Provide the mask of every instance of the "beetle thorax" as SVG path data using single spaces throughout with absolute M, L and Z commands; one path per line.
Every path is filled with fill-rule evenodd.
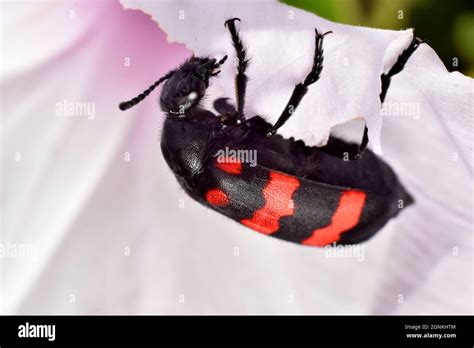
M 173 172 L 177 175 L 185 178 L 189 178 L 195 175 L 202 169 L 206 147 L 211 138 L 212 132 L 212 127 L 207 124 L 188 119 L 174 119 L 170 118 L 165 121 L 161 139 L 161 146 L 164 157 Z

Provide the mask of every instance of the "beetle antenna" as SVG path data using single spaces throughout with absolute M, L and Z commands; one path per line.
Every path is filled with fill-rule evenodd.
M 122 102 L 119 105 L 119 109 L 123 111 L 124 111 L 134 106 L 140 102 L 144 99 L 157 87 L 164 81 L 170 78 L 174 73 L 174 71 L 169 72 L 169 73 L 162 77 L 153 84 L 146 90 L 134 98 L 130 100 Z

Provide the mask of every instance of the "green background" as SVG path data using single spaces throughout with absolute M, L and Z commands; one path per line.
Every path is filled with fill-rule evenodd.
M 415 28 L 417 36 L 428 43 L 431 47 L 435 49 L 449 71 L 459 71 L 472 77 L 474 76 L 474 0 L 283 0 L 282 2 L 314 13 L 321 17 L 340 23 L 396 30 L 410 28 Z M 399 18 L 399 11 L 403 11 L 403 18 Z M 457 66 L 454 65 L 457 57 Z

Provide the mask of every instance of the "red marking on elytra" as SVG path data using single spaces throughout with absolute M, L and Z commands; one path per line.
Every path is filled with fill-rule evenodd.
M 311 236 L 303 241 L 302 244 L 316 246 L 323 246 L 330 244 L 339 240 L 342 233 L 356 226 L 359 221 L 363 208 L 365 204 L 366 196 L 365 192 L 350 190 L 343 192 L 335 212 L 332 217 L 331 223 L 328 226 L 314 230 Z
M 241 220 L 241 223 L 250 228 L 267 235 L 274 233 L 279 229 L 279 221 L 281 217 L 286 216 L 293 215 L 294 211 L 294 204 L 292 196 L 300 184 L 299 180 L 297 178 L 281 173 L 270 171 L 270 177 L 266 186 L 263 191 L 263 195 L 265 200 L 265 205 L 260 209 L 256 211 L 251 219 L 247 219 Z
M 222 207 L 228 205 L 229 201 L 229 198 L 227 194 L 223 191 L 219 189 L 215 188 L 207 191 L 206 195 L 206 199 L 209 204 L 216 206 Z
M 226 157 L 223 159 L 217 159 L 215 165 L 217 168 L 227 173 L 236 175 L 240 175 L 242 172 L 242 164 L 240 161 L 230 158 Z

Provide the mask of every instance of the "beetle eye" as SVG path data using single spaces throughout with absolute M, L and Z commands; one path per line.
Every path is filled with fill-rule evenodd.
M 198 93 L 194 91 L 193 91 L 187 96 L 188 100 L 194 101 L 193 100 L 197 99 L 198 95 Z

